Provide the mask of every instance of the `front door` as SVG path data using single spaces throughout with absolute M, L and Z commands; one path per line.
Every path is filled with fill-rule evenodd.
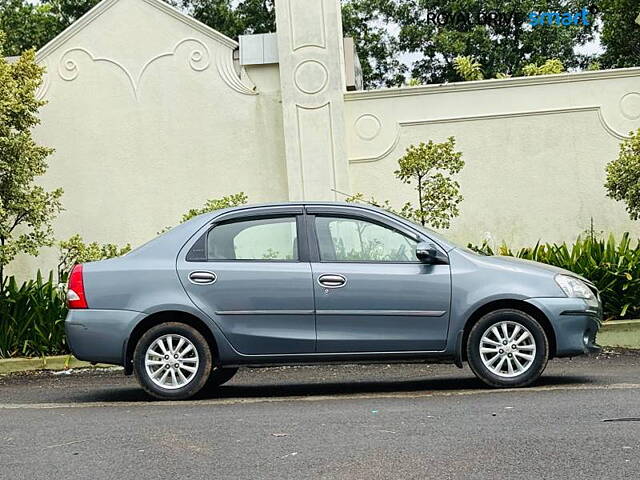
M 315 348 L 315 330 L 313 292 L 310 265 L 298 245 L 306 245 L 306 242 L 298 242 L 302 232 L 298 213 L 302 214 L 302 207 L 287 214 L 235 218 L 217 223 L 196 241 L 184 258 L 178 258 L 178 274 L 192 301 L 217 323 L 234 348 L 243 354 L 280 354 L 313 352 Z
M 307 217 L 312 226 L 309 230 L 317 241 L 316 258 L 312 263 L 316 310 L 317 352 L 350 352 L 439 351 L 445 348 L 448 329 L 451 289 L 449 264 L 429 265 L 421 263 L 415 258 L 415 247 L 420 239 L 415 232 L 402 231 L 394 222 L 355 216 L 344 216 L 330 210 L 324 214 L 320 208 L 307 210 L 316 214 Z

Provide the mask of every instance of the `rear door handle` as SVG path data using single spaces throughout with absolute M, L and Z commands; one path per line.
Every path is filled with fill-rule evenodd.
M 323 274 L 318 277 L 318 283 L 322 286 L 326 288 L 338 288 L 342 287 L 346 285 L 347 279 L 343 275 L 337 274 Z
M 194 271 L 189 274 L 189 282 L 199 285 L 213 284 L 218 279 L 215 273 L 207 271 Z

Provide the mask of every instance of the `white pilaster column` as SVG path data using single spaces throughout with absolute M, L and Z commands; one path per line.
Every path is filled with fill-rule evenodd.
M 276 0 L 276 18 L 285 139 L 286 163 L 290 200 L 333 200 L 342 198 L 331 189 L 349 192 L 349 186 L 344 113 L 344 97 L 345 85 L 340 0 Z

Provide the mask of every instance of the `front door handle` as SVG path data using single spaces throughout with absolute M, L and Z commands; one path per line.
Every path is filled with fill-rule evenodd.
M 338 288 L 342 287 L 346 285 L 347 279 L 343 275 L 337 274 L 323 274 L 318 277 L 318 283 L 322 286 L 326 288 Z
M 188 277 L 190 282 L 199 285 L 213 284 L 218 279 L 215 273 L 207 271 L 192 271 Z

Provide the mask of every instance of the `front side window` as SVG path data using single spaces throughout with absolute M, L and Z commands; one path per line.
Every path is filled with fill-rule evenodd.
M 379 224 L 358 219 L 334 217 L 316 217 L 316 231 L 318 237 L 321 261 L 329 262 L 334 261 L 391 262 L 416 262 L 415 251 L 418 242 L 395 230 Z
M 281 218 L 267 218 L 233 222 L 217 225 L 207 234 L 207 260 L 228 260 L 293 261 L 298 260 L 296 217 L 283 217 Z

